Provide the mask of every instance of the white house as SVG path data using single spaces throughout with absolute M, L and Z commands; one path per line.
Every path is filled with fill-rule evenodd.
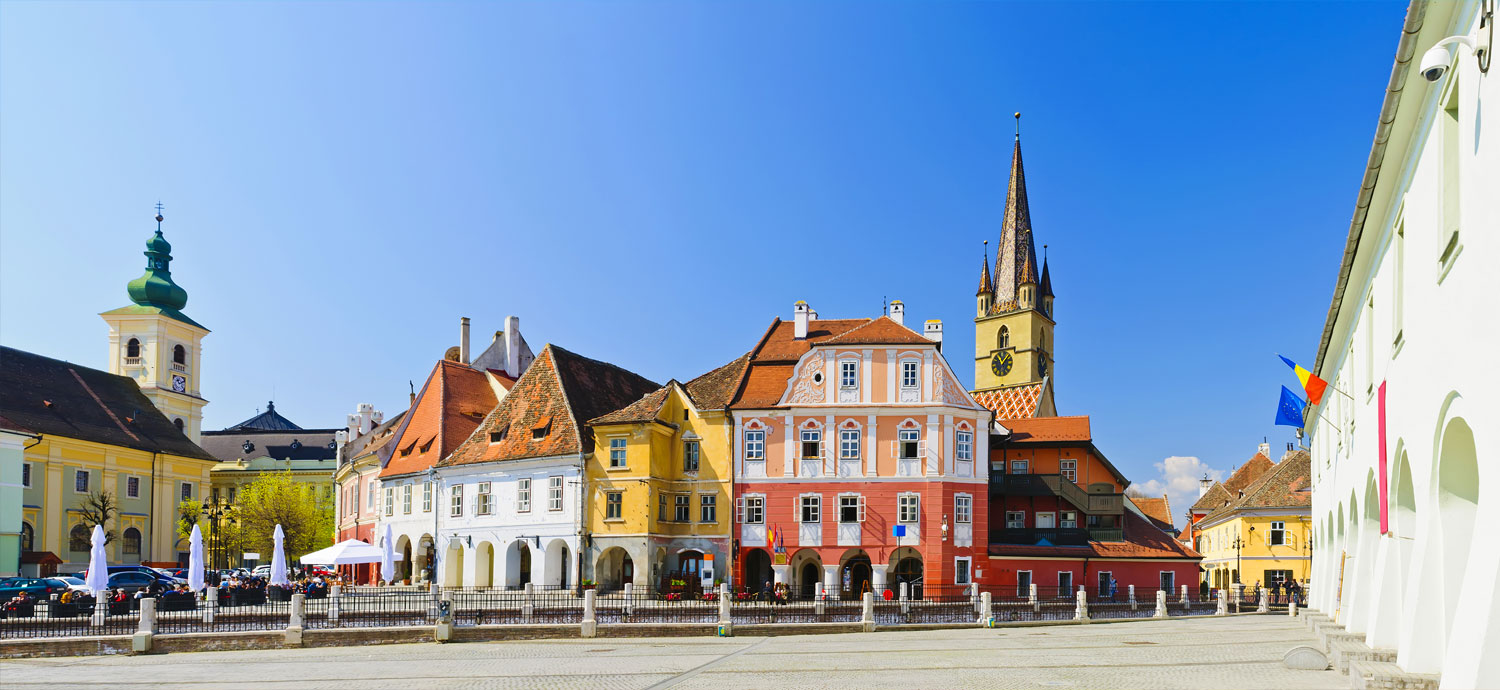
M 549 344 L 467 440 L 436 466 L 442 493 L 441 531 L 445 554 L 439 558 L 443 586 L 519 586 L 528 582 L 544 586 L 576 586 L 582 578 L 583 525 L 587 496 L 583 479 L 583 460 L 593 452 L 593 434 L 584 422 L 620 408 L 657 389 L 659 385 L 613 365 L 586 358 Z
M 1333 387 L 1306 415 L 1313 458 L 1314 572 L 1311 605 L 1364 636 L 1369 647 L 1396 650 L 1396 662 L 1409 673 L 1441 673 L 1443 688 L 1500 687 L 1500 543 L 1491 532 L 1500 515 L 1500 370 L 1493 353 L 1500 327 L 1500 70 L 1490 70 L 1494 16 L 1481 28 L 1482 13 L 1495 3 L 1412 1 L 1399 45 L 1313 372 Z

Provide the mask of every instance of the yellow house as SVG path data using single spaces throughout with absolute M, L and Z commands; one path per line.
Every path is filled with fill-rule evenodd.
M 0 428 L 8 439 L 21 441 L 20 569 L 30 575 L 51 563 L 60 572 L 82 571 L 89 559 L 91 526 L 85 523 L 83 510 L 90 494 L 108 493 L 118 507 L 104 528 L 114 534 L 107 551 L 110 563 L 185 563 L 187 547 L 176 531 L 177 506 L 182 499 L 200 499 L 216 459 L 186 437 L 129 378 L 10 348 L 0 347 Z
M 1312 551 L 1310 513 L 1311 506 L 1310 455 L 1305 451 L 1292 451 L 1254 482 L 1233 494 L 1226 494 L 1219 505 L 1196 523 L 1197 547 L 1204 558 L 1201 564 L 1208 584 L 1216 588 L 1232 587 L 1236 581 L 1250 588 L 1295 579 L 1305 586 L 1310 576 Z
M 584 522 L 591 576 L 602 589 L 614 589 L 629 583 L 656 588 L 671 587 L 676 579 L 686 587 L 710 586 L 730 571 L 732 509 L 731 426 L 725 408 L 742 380 L 748 361 L 748 354 L 683 385 L 674 380 L 627 407 L 591 420 L 596 449 L 586 460 L 587 497 Z

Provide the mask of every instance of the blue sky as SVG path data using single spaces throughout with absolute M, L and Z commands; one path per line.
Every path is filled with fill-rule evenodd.
M 548 341 L 660 380 L 690 378 L 748 350 L 772 319 L 805 298 L 825 317 L 878 316 L 884 298 L 904 300 L 910 319 L 942 318 L 953 368 L 972 382 L 973 298 L 984 240 L 998 240 L 1014 131 L 1011 112 L 1021 111 L 1033 227 L 1049 253 L 1057 298 L 1056 379 L 1060 414 L 1091 414 L 1096 443 L 1130 478 L 1147 487 L 1244 462 L 1264 436 L 1283 447 L 1291 430 L 1271 426 L 1279 385 L 1294 381 L 1273 352 L 1312 361 L 1406 3 L 287 3 L 0 3 L 0 341 L 7 345 L 104 368 L 107 330 L 95 313 L 126 304 L 125 283 L 140 274 L 155 202 L 164 202 L 175 277 L 191 294 L 186 312 L 212 330 L 204 350 L 205 428 L 220 428 L 251 415 L 269 399 L 302 426 L 335 426 L 361 401 L 393 414 L 456 337 L 459 316 L 472 316 L 477 340 L 515 313 L 535 350 Z

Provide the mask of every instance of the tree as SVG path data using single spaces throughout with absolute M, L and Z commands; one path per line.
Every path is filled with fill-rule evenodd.
M 334 516 L 332 507 L 307 485 L 296 481 L 289 470 L 262 474 L 239 492 L 237 509 L 239 528 L 236 541 L 245 549 L 267 554 L 273 551 L 275 525 L 281 525 L 285 536 L 284 548 L 289 563 L 302 555 L 332 544 Z
M 185 541 L 190 537 L 193 526 L 198 524 L 202 513 L 202 505 L 200 501 L 195 499 L 184 499 L 177 505 L 177 536 Z
M 105 529 L 106 543 L 112 542 L 118 535 L 116 531 L 109 529 L 109 524 L 114 518 L 118 512 L 118 503 L 113 495 L 109 491 L 102 489 L 101 490 L 87 494 L 80 508 L 82 515 L 82 524 L 86 525 L 91 532 L 94 526 L 99 526 Z

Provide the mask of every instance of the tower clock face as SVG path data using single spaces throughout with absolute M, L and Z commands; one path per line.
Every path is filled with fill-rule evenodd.
M 1004 376 L 1009 374 L 1014 365 L 1014 360 L 1012 354 L 1006 350 L 995 354 L 992 358 L 991 367 L 994 374 L 998 376 Z
M 173 375 L 171 383 L 173 390 L 180 393 L 185 393 L 186 387 L 186 381 L 185 377 L 178 375 Z

